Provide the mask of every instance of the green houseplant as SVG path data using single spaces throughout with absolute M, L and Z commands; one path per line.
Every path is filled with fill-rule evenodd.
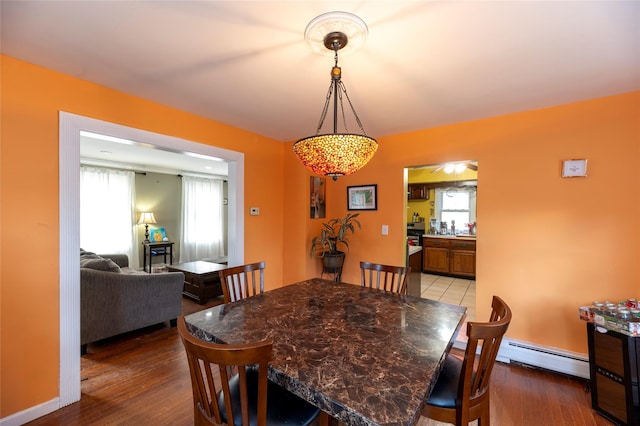
M 336 274 L 336 279 L 340 279 L 339 278 L 346 253 L 338 248 L 341 243 L 348 251 L 349 245 L 348 238 L 355 233 L 356 227 L 361 230 L 361 224 L 357 219 L 359 213 L 352 214 L 348 213 L 344 218 L 334 218 L 323 224 L 323 227 L 320 235 L 314 237 L 311 242 L 310 256 L 321 258 L 323 263 L 323 272 Z

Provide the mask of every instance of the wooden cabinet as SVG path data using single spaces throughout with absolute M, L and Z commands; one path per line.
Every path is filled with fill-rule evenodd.
M 423 271 L 428 272 L 475 278 L 476 248 L 476 242 L 473 240 L 462 240 L 455 237 L 447 238 L 423 237 Z
M 421 250 L 408 256 L 408 266 L 411 267 L 411 272 L 408 279 L 407 294 L 418 297 L 420 297 L 421 293 L 421 285 L 422 263 L 422 258 L 423 256 Z
M 416 183 L 412 184 L 408 184 L 408 201 L 415 200 L 429 200 L 429 188 L 425 184 L 421 183 Z
M 628 336 L 609 330 L 604 333 L 598 332 L 593 323 L 587 323 L 587 335 L 588 339 L 592 406 L 600 414 L 619 425 L 640 425 L 640 404 L 638 390 L 638 383 L 640 367 L 640 338 Z
M 458 275 L 470 277 L 475 277 L 476 271 L 475 267 L 476 265 L 476 241 L 460 240 L 452 240 L 450 247 L 450 273 L 454 275 Z
M 445 239 L 440 239 L 424 238 L 423 247 L 423 267 L 425 271 L 432 272 L 449 273 L 449 240 Z

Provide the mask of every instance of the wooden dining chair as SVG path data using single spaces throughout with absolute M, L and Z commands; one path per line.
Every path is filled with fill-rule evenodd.
M 366 287 L 373 288 L 402 294 L 406 294 L 407 286 L 407 280 L 411 270 L 411 267 L 403 267 L 379 264 L 368 262 L 360 262 L 361 274 L 361 286 Z
M 214 425 L 245 426 L 256 425 L 260 426 L 280 424 L 307 425 L 313 423 L 321 410 L 267 379 L 269 361 L 272 359 L 272 341 L 230 345 L 207 342 L 192 335 L 187 329 L 184 316 L 179 316 L 178 321 L 178 331 L 186 351 L 192 384 L 195 425 Z
M 443 369 L 422 411 L 422 415 L 437 421 L 466 426 L 469 422 L 478 419 L 478 425 L 490 426 L 490 390 L 489 386 L 492 371 L 501 342 L 511 320 L 512 314 L 510 309 L 501 298 L 494 296 L 492 302 L 492 311 L 489 322 L 467 322 L 467 344 L 463 360 L 450 354 L 446 357 Z M 481 347 L 479 356 L 475 355 L 479 346 Z
M 264 292 L 264 277 L 265 261 L 254 263 L 229 268 L 219 271 L 219 275 L 222 287 L 224 299 L 224 303 L 228 303 L 234 301 L 246 298 Z

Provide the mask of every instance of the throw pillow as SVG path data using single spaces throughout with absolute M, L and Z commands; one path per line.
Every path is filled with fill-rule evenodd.
M 97 256 L 97 258 L 91 258 L 81 259 L 80 264 L 80 268 L 86 268 L 116 273 L 122 273 L 120 267 L 114 262 L 110 259 L 108 259 Z M 97 255 L 88 255 L 92 257 Z

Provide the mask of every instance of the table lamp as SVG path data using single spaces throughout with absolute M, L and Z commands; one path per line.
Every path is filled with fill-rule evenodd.
M 148 225 L 151 224 L 155 224 L 157 223 L 155 219 L 154 214 L 151 212 L 142 212 L 139 219 L 138 224 L 144 224 L 145 226 L 145 238 L 144 242 L 146 243 L 150 242 L 149 240 L 149 236 Z

